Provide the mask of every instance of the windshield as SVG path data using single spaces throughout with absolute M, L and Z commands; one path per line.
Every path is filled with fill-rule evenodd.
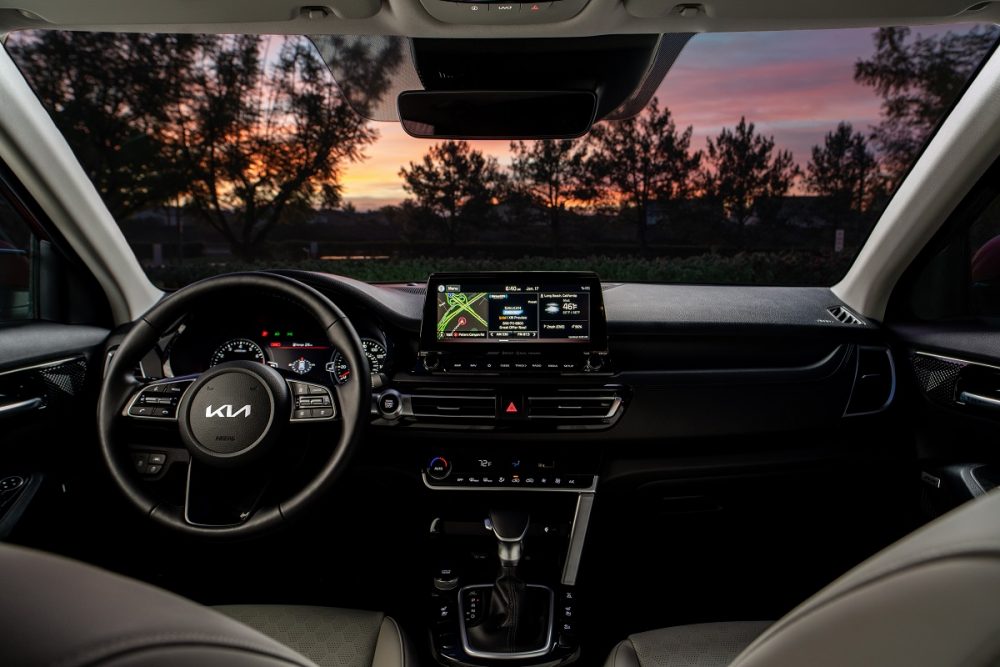
M 424 140 L 408 137 L 398 123 L 369 121 L 399 85 L 391 73 L 407 55 L 406 40 L 285 36 L 132 34 L 36 31 L 12 33 L 4 44 L 65 137 L 153 281 L 163 287 L 178 287 L 209 274 L 252 268 L 304 268 L 384 282 L 421 281 L 433 271 L 518 270 L 594 270 L 605 280 L 739 284 L 831 285 L 843 276 L 900 182 L 993 47 L 998 34 L 994 26 L 932 27 L 696 35 L 687 43 L 644 109 L 632 118 L 599 123 L 582 139 L 513 142 Z M 335 81 L 331 71 L 354 71 L 353 76 Z

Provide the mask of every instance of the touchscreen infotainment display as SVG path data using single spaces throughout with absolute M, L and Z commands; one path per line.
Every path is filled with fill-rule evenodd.
M 600 290 L 596 277 L 559 276 L 554 279 L 527 274 L 512 274 L 507 281 L 493 276 L 439 275 L 429 280 L 424 328 L 432 327 L 433 340 L 439 344 L 510 343 L 592 343 L 594 308 L 601 309 Z M 603 311 L 599 315 L 603 323 Z

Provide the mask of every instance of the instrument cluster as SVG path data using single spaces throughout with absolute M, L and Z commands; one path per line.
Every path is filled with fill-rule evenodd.
M 309 380 L 340 384 L 348 383 L 354 371 L 339 350 L 329 344 L 317 326 L 281 315 L 227 318 L 225 326 L 219 327 L 220 318 L 195 313 L 180 326 L 164 350 L 166 375 L 177 376 L 201 372 L 219 364 L 232 361 L 248 361 L 266 364 L 280 371 Z M 381 328 L 372 322 L 352 320 L 361 339 L 370 370 L 374 375 L 390 371 L 391 357 L 391 344 Z

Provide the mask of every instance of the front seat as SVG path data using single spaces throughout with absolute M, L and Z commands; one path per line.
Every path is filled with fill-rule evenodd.
M 211 609 L 159 589 L 73 560 L 18 547 L 0 545 L 0 661 L 3 665 L 77 667 L 163 667 L 182 664 L 215 667 L 408 667 L 412 664 L 405 640 L 396 622 L 381 613 L 319 607 L 275 606 L 234 606 Z
M 717 623 L 677 627 L 635 634 L 616 645 L 605 667 L 788 667 L 793 666 L 832 667 L 877 665 L 881 667 L 976 667 L 1000 664 L 1000 492 L 992 492 L 956 509 L 865 561 L 775 623 Z

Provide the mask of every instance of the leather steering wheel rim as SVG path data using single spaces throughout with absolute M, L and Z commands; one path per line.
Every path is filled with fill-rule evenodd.
M 337 398 L 341 430 L 329 457 L 320 469 L 301 490 L 269 507 L 258 508 L 244 523 L 225 526 L 202 526 L 186 522 L 182 508 L 163 502 L 148 491 L 133 472 L 124 447 L 116 447 L 115 432 L 126 403 L 143 384 L 135 378 L 134 369 L 170 326 L 188 313 L 193 305 L 230 292 L 251 290 L 291 301 L 302 308 L 322 329 L 329 343 L 340 351 L 352 369 L 368 368 L 360 337 L 341 309 L 317 290 L 289 277 L 261 272 L 224 274 L 195 282 L 163 298 L 135 322 L 118 347 L 108 364 L 98 400 L 98 436 L 102 457 L 116 484 L 132 504 L 156 522 L 166 527 L 191 535 L 221 538 L 250 536 L 275 528 L 303 511 L 323 493 L 343 471 L 359 440 L 370 414 L 371 379 L 368 373 L 353 373 L 350 382 L 329 386 Z

